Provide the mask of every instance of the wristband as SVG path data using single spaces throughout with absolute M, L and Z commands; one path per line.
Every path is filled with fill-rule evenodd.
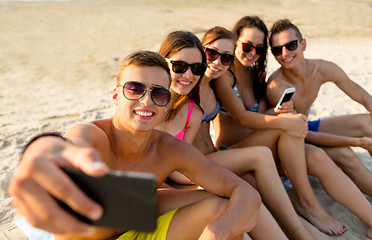
M 42 137 L 49 136 L 54 136 L 59 138 L 65 141 L 68 141 L 68 139 L 67 139 L 60 134 L 61 133 L 55 132 L 44 132 L 46 133 L 42 133 L 35 136 L 26 144 L 22 152 L 22 155 L 26 150 L 33 142 Z

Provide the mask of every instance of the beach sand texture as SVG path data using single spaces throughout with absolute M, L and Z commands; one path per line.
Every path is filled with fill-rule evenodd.
M 111 93 L 115 85 L 115 79 L 120 61 L 130 52 L 141 49 L 157 50 L 166 34 L 174 30 L 189 30 L 201 37 L 206 30 L 217 25 L 223 26 L 231 29 L 235 22 L 245 15 L 258 15 L 265 21 L 268 27 L 279 18 L 289 18 L 300 27 L 304 36 L 309 41 L 305 56 L 309 58 L 322 58 L 336 62 L 351 78 L 372 94 L 372 48 L 371 44 L 372 30 L 372 0 L 292 0 L 247 1 L 165 0 L 153 1 L 137 0 L 115 1 L 103 1 L 57 2 L 8 2 L 0 1 L 0 181 L 0 239 L 26 239 L 25 235 L 15 226 L 14 220 L 20 217 L 11 205 L 11 199 L 7 193 L 8 183 L 19 161 L 19 155 L 23 145 L 30 137 L 42 131 L 57 130 L 63 132 L 77 122 L 84 122 L 98 118 L 110 117 L 113 113 L 113 105 L 111 101 Z M 328 84 L 321 89 L 318 99 L 311 112 L 310 119 L 343 114 L 366 113 L 365 109 L 347 97 L 332 84 Z M 317 181 L 312 181 L 317 195 L 328 211 L 349 228 L 344 235 L 330 239 L 365 239 L 366 226 L 347 210 L 329 198 Z M 364 149 L 355 149 L 368 167 L 372 170 L 372 161 Z M 279 66 L 270 54 L 268 65 L 268 73 L 272 72 Z

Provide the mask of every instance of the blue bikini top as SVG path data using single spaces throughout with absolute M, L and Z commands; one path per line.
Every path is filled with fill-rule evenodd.
M 216 108 L 210 113 L 207 115 L 204 111 L 203 114 L 202 120 L 208 123 L 214 119 L 220 111 L 220 104 L 217 98 L 216 97 L 217 104 Z

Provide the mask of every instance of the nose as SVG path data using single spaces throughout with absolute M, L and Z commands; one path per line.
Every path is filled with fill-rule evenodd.
M 151 94 L 151 90 L 149 89 L 148 88 L 144 96 L 140 99 L 140 103 L 145 106 L 148 106 L 152 104 Z
M 254 48 L 251 50 L 251 54 L 255 56 L 256 54 L 256 48 Z
M 191 70 L 191 67 L 189 67 L 183 75 L 184 77 L 188 79 L 193 77 L 193 74 Z
M 282 55 L 284 56 L 288 56 L 290 51 L 284 46 L 282 48 Z
M 216 60 L 215 59 L 216 64 L 222 64 L 221 61 L 221 55 L 219 55 Z

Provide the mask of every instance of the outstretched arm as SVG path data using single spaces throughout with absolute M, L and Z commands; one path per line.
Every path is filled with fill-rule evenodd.
M 309 131 L 307 136 L 305 140 L 308 144 L 309 143 L 319 146 L 330 147 L 335 147 L 346 146 L 359 147 L 363 148 L 369 151 L 372 151 L 372 138 L 366 137 L 351 137 L 336 135 L 331 134 L 322 132 L 315 132 Z
M 367 110 L 369 112 L 372 114 L 372 96 L 358 84 L 351 80 L 341 68 L 332 62 L 324 61 L 324 65 L 323 63 L 321 70 L 327 77 L 327 80 L 334 82 L 343 92 L 355 101 L 359 103 L 364 106 Z
M 85 236 L 97 236 L 97 229 L 80 221 L 60 207 L 55 198 L 67 204 L 75 211 L 93 220 L 100 218 L 103 210 L 100 206 L 84 194 L 60 168 L 72 168 L 79 169 L 92 176 L 101 176 L 106 174 L 108 170 L 97 151 L 87 145 L 90 145 L 82 138 L 78 138 L 74 131 L 82 131 L 81 126 L 76 126 L 72 131 L 70 136 L 66 136 L 70 141 L 65 141 L 60 138 L 53 136 L 41 137 L 28 146 L 22 157 L 19 165 L 9 185 L 9 192 L 13 197 L 13 204 L 28 221 L 34 226 L 56 234 L 72 233 Z M 110 232 L 107 236 L 111 236 L 115 232 Z

